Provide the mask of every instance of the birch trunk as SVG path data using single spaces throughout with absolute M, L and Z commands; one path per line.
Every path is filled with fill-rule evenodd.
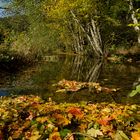
M 129 2 L 129 8 L 132 13 L 131 12 L 131 16 L 133 23 L 133 24 L 137 25 L 134 27 L 134 29 L 138 34 L 138 42 L 140 45 L 140 27 L 138 25 L 137 27 L 138 21 L 135 15 L 136 15 L 136 11 L 135 13 L 132 0 L 129 0 L 130 4 Z
M 93 30 L 91 29 L 90 29 L 92 37 L 96 46 L 96 49 L 101 53 L 99 54 L 103 55 L 102 46 L 101 38 L 100 35 L 99 30 L 93 19 L 91 21 Z
M 101 43 L 102 45 L 101 40 L 99 33 L 100 35 L 99 31 L 96 26 L 94 20 L 91 21 L 92 28 L 91 26 L 89 29 L 90 33 L 87 31 L 86 30 L 82 25 L 73 12 L 71 10 L 71 13 L 75 22 L 77 22 L 77 23 L 81 29 L 83 33 L 84 33 L 87 38 L 87 39 L 89 42 L 93 50 L 98 57 L 102 56 L 103 54 Z

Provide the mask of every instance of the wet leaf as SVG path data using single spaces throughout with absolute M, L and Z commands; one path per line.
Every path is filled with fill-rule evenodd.
M 101 87 L 99 83 L 91 82 L 83 82 L 71 81 L 63 79 L 64 80 L 59 81 L 57 84 L 53 84 L 53 86 L 57 86 L 61 89 L 56 90 L 56 92 L 69 92 L 67 91 L 75 92 L 85 88 L 92 88 L 96 89 L 97 92 L 101 92 L 101 91 L 106 93 L 110 93 L 118 91 L 118 89 L 113 89 L 105 87 Z

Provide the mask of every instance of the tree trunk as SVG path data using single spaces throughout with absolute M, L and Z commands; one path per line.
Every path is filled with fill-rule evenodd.
M 131 12 L 131 17 L 134 25 L 135 25 L 137 25 L 133 27 L 135 28 L 134 29 L 138 34 L 138 42 L 140 45 L 140 27 L 138 26 L 137 26 L 138 25 L 138 21 L 135 15 L 136 13 L 134 10 L 133 4 L 132 0 L 129 0 L 129 8 Z
M 71 13 L 73 17 L 74 20 L 81 29 L 81 30 L 85 35 L 91 46 L 95 54 L 99 57 L 101 57 L 103 55 L 102 46 L 101 39 L 100 35 L 99 30 L 95 24 L 94 20 L 92 18 L 91 22 L 91 26 L 89 26 L 89 31 L 86 30 L 77 18 L 75 14 L 74 14 L 72 10 Z

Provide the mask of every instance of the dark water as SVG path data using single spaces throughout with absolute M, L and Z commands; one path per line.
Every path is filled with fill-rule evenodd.
M 8 71 L 0 70 L 0 96 L 15 95 L 25 95 L 31 94 L 40 96 L 45 99 L 47 99 L 50 97 L 57 102 L 79 102 L 83 101 L 98 102 L 106 102 L 129 103 L 133 103 L 140 104 L 140 94 L 135 95 L 133 98 L 128 97 L 128 95 L 137 84 L 139 84 L 140 78 L 140 68 L 139 64 L 130 64 L 112 63 L 104 61 L 91 58 L 88 58 L 80 56 L 59 56 L 46 56 L 44 61 L 40 62 L 34 66 L 17 71 L 12 68 L 12 70 L 9 69 Z M 89 82 L 99 82 L 103 86 L 111 88 L 119 88 L 120 90 L 116 92 L 108 94 L 106 93 L 96 93 L 90 89 L 85 89 L 78 92 L 68 93 L 56 93 L 56 88 L 52 86 L 52 85 L 63 79 Z

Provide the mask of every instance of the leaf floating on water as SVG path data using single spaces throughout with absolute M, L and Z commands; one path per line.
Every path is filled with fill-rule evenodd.
M 54 85 L 56 86 L 60 89 L 56 90 L 56 92 L 64 92 L 62 93 L 70 91 L 73 92 L 75 92 L 85 88 L 94 88 L 97 92 L 101 92 L 101 91 L 105 93 L 110 93 L 118 91 L 118 89 L 113 89 L 105 87 L 101 87 L 99 83 L 91 82 L 83 82 L 71 81 L 63 79 L 64 80 L 59 81 L 57 84 L 53 84 L 54 87 Z
M 66 91 L 66 89 L 60 89 L 55 92 L 60 92 L 65 93 Z

